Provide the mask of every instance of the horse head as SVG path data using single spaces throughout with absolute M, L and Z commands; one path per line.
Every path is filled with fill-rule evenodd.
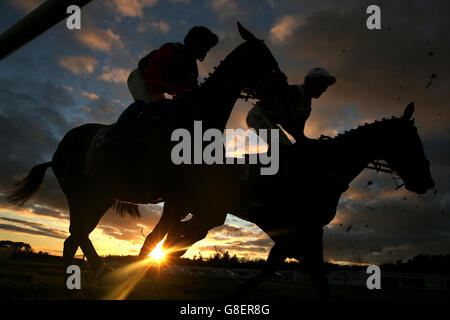
M 241 44 L 240 48 L 246 57 L 241 67 L 247 69 L 247 77 L 243 91 L 251 98 L 256 98 L 262 100 L 266 100 L 269 105 L 284 103 L 289 91 L 289 87 L 286 75 L 281 71 L 277 62 L 269 49 L 266 45 L 263 40 L 257 39 L 251 32 L 246 29 L 237 21 L 239 34 L 246 42 Z
M 430 163 L 425 155 L 421 139 L 414 124 L 413 114 L 415 109 L 413 101 L 405 109 L 404 113 L 396 122 L 397 127 L 391 135 L 390 155 L 386 156 L 386 160 L 389 165 L 399 176 L 405 182 L 405 188 L 410 191 L 421 194 L 434 187 L 434 182 L 431 175 L 430 167 Z

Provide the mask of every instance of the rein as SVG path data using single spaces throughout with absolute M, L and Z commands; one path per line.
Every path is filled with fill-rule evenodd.
M 395 172 L 395 170 L 390 165 L 383 161 L 378 160 L 374 160 L 369 162 L 369 164 L 364 168 L 371 170 L 373 170 L 378 173 L 379 172 L 387 173 L 391 175 L 393 179 L 396 186 L 395 185 L 395 190 L 399 189 L 405 185 L 405 183 L 400 182 L 399 184 L 398 180 L 402 181 Z M 318 140 L 321 141 L 330 141 L 334 139 L 328 136 L 322 135 L 321 135 Z M 334 177 L 338 180 L 343 180 L 334 174 L 331 174 Z M 326 172 L 329 176 L 331 172 Z

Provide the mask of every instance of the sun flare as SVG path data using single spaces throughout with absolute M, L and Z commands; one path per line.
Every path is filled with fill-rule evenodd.
M 165 256 L 165 253 L 162 248 L 164 240 L 165 239 L 161 240 L 153 250 L 154 251 L 150 252 L 148 256 L 150 259 L 159 263 L 162 262 Z

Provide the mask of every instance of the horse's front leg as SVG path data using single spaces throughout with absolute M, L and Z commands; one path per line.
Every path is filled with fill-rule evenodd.
M 276 242 L 269 252 L 269 255 L 262 271 L 254 277 L 244 282 L 238 286 L 235 290 L 233 298 L 242 298 L 248 294 L 252 290 L 262 282 L 271 277 L 275 273 L 277 269 L 286 258 L 285 249 L 282 244 Z
M 164 237 L 168 232 L 171 226 L 177 223 L 182 217 L 181 215 L 186 213 L 180 209 L 180 207 L 175 200 L 167 200 L 164 204 L 163 212 L 160 219 L 157 224 L 152 231 L 146 238 L 144 243 L 140 251 L 139 256 L 140 259 L 146 258 L 149 254 Z
M 200 214 L 194 216 L 189 220 L 181 222 L 181 221 L 171 226 L 164 244 L 164 248 L 169 252 L 169 256 L 173 258 L 181 257 L 193 244 L 205 238 L 209 230 L 215 227 L 222 225 L 225 221 L 226 217 L 225 211 L 223 214 L 216 215 L 213 217 Z

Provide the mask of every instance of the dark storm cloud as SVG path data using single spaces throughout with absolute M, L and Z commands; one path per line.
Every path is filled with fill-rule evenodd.
M 51 160 L 52 156 L 64 134 L 78 124 L 89 122 L 113 123 L 123 108 L 110 100 L 102 97 L 96 100 L 87 102 L 91 112 L 84 113 L 76 107 L 75 92 L 48 81 L 41 82 L 22 77 L 13 77 L 8 79 L 0 77 L 0 144 L 2 148 L 2 156 L 0 160 L 0 194 L 11 189 L 16 181 L 26 176 L 33 166 Z M 34 202 L 58 211 L 67 209 L 66 200 L 51 169 L 49 169 L 45 177 L 45 181 L 42 189 L 34 195 L 28 207 Z M 38 214 L 59 216 L 61 212 L 45 213 L 42 208 L 30 208 Z
M 74 118 L 73 122 L 75 126 L 83 124 L 89 122 L 99 123 L 108 125 L 114 123 L 117 119 L 120 114 L 124 109 L 124 107 L 114 102 L 107 98 L 99 97 L 99 99 L 89 101 L 87 105 L 80 108 L 78 114 Z
M 368 175 L 369 181 L 374 181 L 371 187 L 367 186 L 367 180 L 359 181 L 341 200 L 335 222 L 325 229 L 324 238 L 325 257 L 331 259 L 337 260 L 376 263 L 389 262 L 398 259 L 407 259 L 419 253 L 428 254 L 444 254 L 449 252 L 448 244 L 450 239 L 450 217 L 444 213 L 449 210 L 444 208 L 437 193 L 430 192 L 422 197 L 402 189 L 394 190 L 393 182 L 384 181 L 379 177 Z
M 450 115 L 448 111 L 450 95 L 450 42 L 448 38 L 450 23 L 445 14 L 450 8 L 449 1 L 435 1 L 431 3 L 416 1 L 379 1 L 382 29 L 371 31 L 366 28 L 366 9 L 370 2 L 352 2 L 318 1 L 316 5 L 305 10 L 302 3 L 291 1 L 289 9 L 273 26 L 280 26 L 272 32 L 289 31 L 284 39 L 274 38 L 273 44 L 281 47 L 284 56 L 298 61 L 297 67 L 286 70 L 291 82 L 302 82 L 304 74 L 312 67 L 323 66 L 337 77 L 337 83 L 329 88 L 319 100 L 313 100 L 312 113 L 307 125 L 307 132 L 313 136 L 324 134 L 334 135 L 364 122 L 400 114 L 410 101 L 416 101 L 415 119 L 426 153 L 430 160 L 433 177 L 436 183 L 436 192 L 430 191 L 420 198 L 412 193 L 402 190 L 394 190 L 395 186 L 389 176 L 366 172 L 354 182 L 341 201 L 336 219 L 337 223 L 325 231 L 325 250 L 327 258 L 338 260 L 375 262 L 408 258 L 419 253 L 450 253 L 448 244 L 450 225 L 448 213 L 450 195 L 449 176 L 450 169 L 449 126 Z M 293 16 L 296 20 L 285 19 L 283 24 L 283 16 Z M 367 181 L 375 181 L 371 187 L 367 186 Z
M 75 125 L 89 122 L 110 123 L 114 122 L 123 107 L 107 98 L 102 97 L 88 102 L 89 112 L 78 111 L 74 96 L 76 92 L 47 81 L 41 82 L 21 77 L 6 78 L 0 79 L 0 144 L 2 148 L 2 156 L 0 160 L 0 193 L 4 193 L 12 189 L 16 181 L 26 176 L 33 166 L 50 160 L 62 136 Z M 66 199 L 51 169 L 47 170 L 43 187 L 26 203 L 23 209 L 19 209 L 6 202 L 2 194 L 0 198 L 0 207 L 11 212 L 20 210 L 39 215 L 64 219 L 68 219 L 68 211 Z M 141 219 L 123 218 L 114 213 L 108 214 L 102 219 L 102 224 L 106 226 L 104 232 L 119 239 L 130 240 L 142 239 L 141 229 L 135 225 L 139 224 L 144 225 L 146 234 L 151 230 L 159 217 L 159 207 L 143 206 L 141 210 L 143 214 Z M 30 230 L 15 226 L 2 226 L 13 230 L 37 234 L 42 231 Z
M 428 5 L 415 1 L 378 1 L 382 14 L 382 29 L 373 31 L 366 28 L 366 9 L 368 4 L 362 3 L 344 6 L 340 2 L 330 2 L 326 5 L 304 16 L 299 13 L 296 17 L 303 22 L 283 41 L 285 53 L 304 62 L 301 70 L 288 70 L 291 81 L 302 81 L 306 71 L 315 66 L 322 66 L 330 70 L 338 79 L 336 85 L 331 87 L 318 102 L 326 108 L 312 111 L 320 113 L 320 118 L 340 119 L 334 110 L 344 106 L 356 106 L 360 114 L 364 117 L 376 118 L 400 113 L 409 101 L 416 101 L 417 108 L 416 117 L 423 130 L 439 130 L 439 135 L 450 118 L 450 114 L 443 112 L 447 108 L 450 95 L 450 59 L 450 43 L 448 39 L 450 23 L 442 12 L 447 12 L 450 8 L 448 1 L 436 1 Z M 438 75 L 434 84 L 425 90 L 425 86 L 434 72 Z M 436 129 L 436 121 L 440 125 Z M 439 112 L 443 113 L 438 117 Z
M 63 207 L 59 209 L 54 207 L 50 207 L 38 204 L 32 201 L 36 201 L 34 197 L 27 203 L 21 208 L 19 208 L 14 205 L 10 203 L 6 200 L 5 196 L 0 194 L 0 208 L 6 211 L 12 212 L 25 213 L 30 213 L 43 216 L 61 219 L 65 220 L 69 218 L 68 213 L 63 205 Z M 52 198 L 52 190 L 48 190 L 48 194 L 43 196 L 45 200 L 45 197 Z M 56 197 L 61 199 L 62 204 L 64 200 L 62 195 Z M 54 202 L 57 203 L 57 201 Z
M 51 237 L 59 239 L 66 239 L 68 234 L 64 231 L 56 229 L 46 227 L 45 225 L 24 220 L 10 218 L 4 217 L 0 217 L 0 220 L 13 223 L 20 224 L 24 225 L 25 227 L 10 224 L 6 224 L 0 223 L 0 229 L 10 231 L 22 233 L 26 233 L 34 235 L 39 235 Z
M 262 2 L 255 6 L 254 1 L 215 1 L 205 6 L 211 14 L 211 28 L 220 33 L 221 41 L 200 66 L 200 74 L 205 76 L 237 45 L 242 42 L 236 30 L 235 17 L 239 18 L 259 38 L 264 38 L 292 83 L 299 83 L 310 68 L 320 65 L 327 69 L 339 79 L 318 101 L 314 100 L 312 114 L 306 130 L 314 136 L 322 134 L 332 135 L 359 123 L 401 113 L 409 101 L 416 101 L 416 121 L 431 163 L 437 191 L 420 198 L 410 193 L 395 190 L 391 178 L 366 172 L 354 182 L 341 201 L 335 224 L 325 231 L 326 257 L 338 260 L 370 261 L 393 260 L 421 253 L 449 253 L 448 243 L 450 191 L 449 112 L 450 62 L 449 21 L 446 14 L 450 5 L 445 1 L 377 1 L 382 11 L 382 31 L 368 31 L 365 25 L 367 2 L 343 1 L 325 1 L 303 2 L 294 1 Z M 138 55 L 167 41 L 180 41 L 187 27 L 170 15 L 174 12 L 161 10 L 148 21 L 168 21 L 172 33 L 162 36 L 154 30 L 138 33 L 135 28 L 147 17 L 146 13 L 136 21 L 127 17 L 118 19 L 117 9 L 100 1 L 95 1 L 83 10 L 83 25 L 88 30 L 111 30 L 110 35 L 119 36 L 125 48 L 106 53 L 101 51 L 85 38 L 83 42 L 61 24 L 11 56 L 0 65 L 20 76 L 0 78 L 0 143 L 2 150 L 0 161 L 0 194 L 10 188 L 15 180 L 24 176 L 36 164 L 49 161 L 62 135 L 73 126 L 88 122 L 112 123 L 124 107 L 114 99 L 126 104 L 132 100 L 124 83 L 101 81 L 102 67 L 129 69 L 135 67 Z M 97 227 L 110 237 L 124 240 L 139 241 L 152 229 L 160 215 L 160 206 L 142 206 L 142 219 L 123 218 L 109 211 Z M 67 206 L 65 198 L 50 168 L 44 186 L 24 208 L 36 214 L 67 219 Z M 266 253 L 271 244 L 269 238 L 259 238 L 258 229 L 240 228 L 234 225 L 212 230 L 209 234 L 220 242 L 230 239 L 227 250 Z M 98 63 L 93 72 L 86 75 L 78 75 L 57 65 L 60 57 L 93 56 Z M 292 31 L 281 43 L 271 43 L 268 31 L 287 14 L 297 19 Z M 231 121 L 233 127 L 245 127 L 245 117 L 249 105 L 238 104 Z M 100 99 L 80 101 L 78 95 L 83 91 L 97 94 Z M 2 228 L 36 232 L 47 231 L 2 224 Z M 67 90 L 54 83 L 67 84 L 75 89 Z M 147 14 L 160 9 L 156 6 L 146 9 Z M 265 11 L 270 4 L 274 11 Z M 432 74 L 436 75 L 428 87 Z M 367 181 L 373 181 L 373 185 L 367 186 Z M 0 201 L 0 208 L 7 205 Z
M 2 148 L 2 156 L 0 160 L 0 192 L 4 192 L 10 189 L 18 178 L 23 178 L 34 165 L 52 160 L 52 155 L 58 144 L 59 136 L 68 130 L 69 125 L 64 116 L 62 111 L 70 109 L 74 103 L 74 99 L 67 90 L 50 82 L 40 82 L 21 77 L 15 77 L 10 79 L 0 78 L 0 144 Z M 47 174 L 44 188 L 38 193 L 34 199 L 37 203 L 60 209 L 65 208 L 65 203 L 56 180 L 52 174 Z

